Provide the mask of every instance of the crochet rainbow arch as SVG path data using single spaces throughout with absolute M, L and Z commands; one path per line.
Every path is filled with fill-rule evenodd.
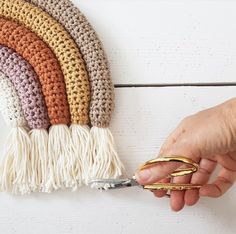
M 87 185 L 90 180 L 96 178 L 116 178 L 121 176 L 124 169 L 116 151 L 114 140 L 109 128 L 114 107 L 114 90 L 108 63 L 103 47 L 94 30 L 80 10 L 68 0 L 52 0 L 48 1 L 40 0 L 0 0 L 0 110 L 5 120 L 12 128 L 7 141 L 7 146 L 0 165 L 0 190 L 16 194 L 28 194 L 32 192 L 50 192 L 60 189 L 68 189 L 75 190 L 83 184 Z

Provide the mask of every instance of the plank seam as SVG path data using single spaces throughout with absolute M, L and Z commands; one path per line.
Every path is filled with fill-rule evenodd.
M 115 88 L 146 88 L 151 87 L 149 88 L 156 87 L 217 87 L 232 86 L 236 86 L 236 83 L 186 83 L 182 84 L 176 83 L 170 83 L 166 84 L 114 84 Z

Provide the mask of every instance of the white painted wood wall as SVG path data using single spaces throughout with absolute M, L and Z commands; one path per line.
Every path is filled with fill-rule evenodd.
M 203 109 L 217 104 L 235 96 L 236 92 L 236 23 L 236 1 L 224 0 L 165 0 L 74 0 L 95 27 L 103 42 L 110 60 L 116 89 L 116 109 L 111 127 L 117 142 L 118 151 L 127 168 L 128 172 L 132 174 L 139 164 L 154 157 L 158 151 L 164 139 L 183 117 Z M 177 233 L 188 234 L 231 234 L 236 233 L 236 186 L 223 197 L 216 200 L 203 198 L 197 206 L 186 209 L 178 214 L 169 210 L 168 199 L 157 200 L 149 193 L 137 188 L 132 188 L 120 191 L 104 192 L 103 193 L 85 188 L 76 193 L 60 192 L 51 195 L 37 194 L 27 197 L 17 197 L 4 194 L 0 194 L 0 234 L 136 234 Z M 0 145 L 2 149 L 9 130 L 1 118 L 0 125 Z M 143 86 L 148 84 L 154 87 L 130 87 L 135 85 Z M 190 86 L 180 86 L 185 84 L 193 84 Z M 225 86 L 229 82 L 233 86 Z M 200 84 L 204 86 L 195 86 Z

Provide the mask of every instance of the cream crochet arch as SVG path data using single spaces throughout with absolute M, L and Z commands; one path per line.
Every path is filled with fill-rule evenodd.
M 27 123 L 24 117 L 23 113 L 17 93 L 13 85 L 10 81 L 8 77 L 1 72 L 0 73 L 0 111 L 6 123 L 11 127 L 26 127 Z

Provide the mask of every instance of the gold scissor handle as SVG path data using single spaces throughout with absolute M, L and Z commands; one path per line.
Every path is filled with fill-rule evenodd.
M 199 189 L 201 188 L 201 185 L 189 184 L 166 183 L 156 183 L 152 184 L 143 186 L 144 189 L 153 190 L 176 190 L 180 191 L 184 190 Z
M 167 156 L 165 157 L 161 157 L 147 161 L 145 164 L 140 167 L 140 170 L 153 166 L 160 163 L 161 162 L 179 162 L 188 165 L 188 167 L 186 168 L 180 168 L 176 170 L 167 177 L 173 177 L 182 176 L 195 173 L 198 169 L 199 165 L 194 161 L 191 159 L 181 156 Z M 183 190 L 198 189 L 202 186 L 201 185 L 189 184 L 167 183 L 153 183 L 155 184 L 145 185 L 144 187 L 145 189 L 154 190 Z

